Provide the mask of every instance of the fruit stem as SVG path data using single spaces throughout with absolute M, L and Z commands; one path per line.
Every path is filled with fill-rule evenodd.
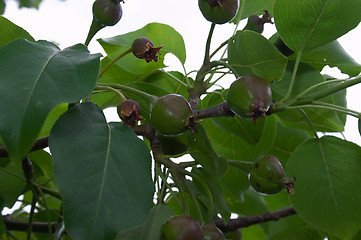
M 223 66 L 227 68 L 232 71 L 232 72 L 236 77 L 236 78 L 240 77 L 240 76 L 232 65 L 226 62 L 222 61 L 212 61 L 211 63 L 212 67 Z
M 305 90 L 301 93 L 295 97 L 295 102 L 298 99 L 300 99 L 307 93 L 316 88 L 327 84 L 340 82 L 344 82 L 346 80 L 342 79 L 335 79 L 337 80 L 332 80 L 326 81 L 313 85 Z M 289 103 L 290 105 L 290 102 Z
M 303 114 L 307 121 L 316 139 L 320 139 L 319 138 L 317 134 L 317 132 L 314 127 L 311 120 L 310 119 L 306 113 L 305 113 L 303 109 L 299 109 L 299 111 Z
M 283 99 L 282 101 L 289 99 L 291 95 L 294 85 L 297 72 L 300 61 L 302 55 L 302 51 L 299 51 L 297 54 L 295 64 L 293 70 L 292 76 L 290 82 L 290 83 L 287 94 L 286 95 Z
M 312 104 L 313 103 L 309 104 L 293 106 L 285 106 L 280 110 L 282 111 L 298 109 L 311 108 L 323 109 L 330 110 L 343 113 L 357 118 L 361 118 L 360 113 L 357 112 L 343 107 L 331 104 L 327 104 L 323 103 L 321 105 L 317 104 Z M 315 103 L 321 103 L 319 102 L 312 102 Z
M 102 69 L 98 77 L 99 78 L 101 78 L 102 75 L 116 62 L 123 57 L 132 52 L 131 48 L 128 49 L 123 52 L 109 63 Z
M 212 22 L 211 26 L 206 43 L 206 46 L 204 60 L 202 65 L 198 71 L 192 88 L 189 89 L 189 96 L 188 100 L 193 110 L 197 108 L 199 104 L 199 100 L 201 95 L 206 92 L 207 88 L 207 84 L 203 82 L 206 71 L 207 72 L 212 69 L 210 62 L 210 54 L 209 56 L 211 40 L 214 30 L 216 24 Z
M 88 33 L 86 40 L 84 44 L 86 46 L 88 46 L 90 42 L 95 35 L 98 31 L 105 27 L 105 26 L 101 24 L 93 17 L 93 19 L 89 30 Z
M 114 93 L 121 98 L 122 101 L 128 100 L 127 99 L 121 92 L 114 88 L 107 86 L 97 86 L 96 85 L 95 90 L 104 90 L 109 91 Z
M 294 105 L 298 105 L 303 102 L 305 102 L 314 101 L 332 94 L 339 91 L 360 83 L 361 83 L 361 76 L 359 76 L 354 78 L 345 80 L 341 83 L 339 84 L 320 91 L 309 95 L 302 98 L 296 101 Z
M 211 58 L 220 50 L 226 45 L 228 44 L 229 40 L 228 38 L 227 40 L 220 44 L 212 53 L 211 55 L 210 53 L 210 58 Z
M 239 169 L 243 171 L 244 173 L 249 174 L 253 168 L 254 164 L 254 162 L 249 162 L 237 160 L 228 160 L 228 164 Z
M 31 202 L 31 207 L 29 215 L 27 231 L 27 238 L 26 238 L 27 240 L 31 240 L 32 227 L 34 218 L 35 209 L 37 201 L 37 197 L 33 191 L 32 204 Z
M 216 24 L 214 23 L 212 23 L 210 28 L 206 43 L 205 54 L 204 58 L 203 65 L 208 65 L 210 62 L 210 47 L 212 38 Z
M 158 97 L 147 93 L 137 89 L 127 86 L 119 84 L 108 84 L 98 83 L 96 87 L 102 87 L 107 86 L 115 89 L 119 89 L 125 91 L 133 93 L 141 97 L 152 105 L 158 98 Z

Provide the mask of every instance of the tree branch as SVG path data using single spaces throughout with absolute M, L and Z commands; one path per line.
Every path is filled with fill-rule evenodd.
M 7 231 L 27 231 L 28 226 L 28 222 L 23 222 L 14 220 L 10 215 L 5 215 L 7 216 L 2 216 L 2 219 L 5 225 Z M 32 231 L 35 232 L 41 232 L 45 233 L 49 231 L 49 223 L 45 222 L 33 222 L 32 225 Z M 55 232 L 57 225 L 56 221 L 51 223 L 52 231 Z
M 226 101 L 219 104 L 218 105 L 203 109 L 197 110 L 193 110 L 193 114 L 197 114 L 197 119 L 201 119 L 215 117 L 233 117 L 234 115 L 234 114 L 229 107 Z
M 223 232 L 233 231 L 238 229 L 247 227 L 251 225 L 262 223 L 270 221 L 276 221 L 282 218 L 296 214 L 296 211 L 291 207 L 289 208 L 288 208 L 277 210 L 273 212 L 268 212 L 258 215 L 254 215 L 228 220 L 230 221 L 226 224 L 221 220 L 217 220 L 215 221 L 215 225 Z

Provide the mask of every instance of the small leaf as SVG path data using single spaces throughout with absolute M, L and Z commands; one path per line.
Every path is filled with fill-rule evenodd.
M 12 41 L 19 38 L 24 38 L 30 41 L 34 41 L 33 37 L 26 31 L 20 27 L 16 25 L 4 17 L 0 16 L 0 27 L 2 30 L 0 36 L 0 48 Z M 0 8 L 0 15 L 1 13 L 1 6 Z M 1 4 L 2 0 L 1 2 L 0 0 L 0 6 Z M 4 6 L 5 8 L 5 5 L 3 1 Z
M 185 45 L 182 36 L 178 32 L 168 25 L 157 23 L 151 23 L 140 29 L 123 35 L 119 35 L 111 38 L 101 39 L 98 40 L 101 45 L 110 58 L 113 59 L 123 52 L 130 48 L 134 40 L 139 37 L 146 37 L 153 41 L 154 47 L 165 46 L 160 51 L 161 58 L 156 63 L 154 62 L 146 63 L 145 60 L 136 58 L 133 54 L 129 54 L 121 59 L 116 64 L 126 71 L 135 74 L 143 74 L 150 71 L 164 67 L 163 61 L 165 53 L 172 53 L 184 64 L 186 57 Z
M 221 157 L 215 152 L 204 128 L 200 125 L 195 125 L 195 131 L 193 132 L 189 130 L 187 133 L 188 135 L 188 146 L 187 144 L 189 154 L 193 157 L 195 161 L 199 163 L 207 172 L 215 176 L 221 176 L 227 171 L 228 165 L 226 158 Z
M 107 124 L 103 113 L 99 107 L 92 103 L 84 103 L 76 106 L 60 117 L 52 130 L 49 140 L 49 146 L 54 160 L 54 176 L 60 188 L 64 203 L 64 218 L 66 230 L 73 239 L 112 239 L 120 231 L 143 223 L 153 203 L 154 186 L 151 176 L 151 157 L 148 148 L 144 142 L 137 137 L 131 129 L 120 123 L 113 123 Z
M 213 176 L 205 171 L 204 169 L 200 168 L 194 168 L 193 167 L 192 172 L 202 179 L 206 184 L 207 185 L 212 196 L 213 204 L 214 205 L 214 209 L 207 209 L 207 212 L 213 211 L 213 215 L 214 213 L 218 213 L 221 215 L 225 222 L 226 222 L 230 219 L 231 213 L 227 205 L 220 180 L 217 177 Z M 201 199 L 203 196 L 206 202 L 204 205 L 208 207 L 209 199 L 208 200 L 206 191 L 203 186 L 196 177 L 195 179 L 194 177 L 193 181 L 196 187 L 201 194 Z
M 281 54 L 273 44 L 260 34 L 253 31 L 245 30 L 247 31 L 238 31 L 234 37 L 230 39 L 228 53 L 229 62 L 235 69 L 237 71 L 236 76 L 246 75 L 251 73 L 268 81 L 279 80 L 283 75 L 287 62 L 287 58 Z
M 40 4 L 42 0 L 17 0 L 19 3 L 19 8 L 25 7 L 28 8 L 34 8 L 38 9 Z
M 20 195 L 25 191 L 27 184 L 22 170 L 21 161 L 11 161 L 5 166 L 0 168 L 0 201 L 4 207 L 11 208 L 15 203 Z
M 37 137 L 48 114 L 54 107 L 61 103 L 70 102 L 75 102 L 89 95 L 95 85 L 99 71 L 99 62 L 100 54 L 90 54 L 85 46 L 79 44 L 65 49 L 62 51 L 53 44 L 45 41 L 32 42 L 22 39 L 18 39 L 8 44 L 0 49 L 0 91 L 0 112 L 5 113 L 0 115 L 0 134 L 10 156 L 11 160 L 21 160 L 32 146 L 34 141 Z
M 276 0 L 274 7 L 274 16 L 277 29 L 282 39 L 288 47 L 295 51 L 304 51 L 321 46 L 335 40 L 357 26 L 361 20 L 361 6 L 358 1 L 350 0 L 305 0 L 301 2 L 298 0 Z
M 157 205 L 150 210 L 147 218 L 143 224 L 139 226 L 129 229 L 123 231 L 119 233 L 114 240 L 130 240 L 128 239 L 137 240 L 159 240 L 162 225 L 166 222 L 167 219 L 174 215 L 172 209 L 165 205 Z
M 237 23 L 241 20 L 244 19 L 253 14 L 262 15 L 264 10 L 266 10 L 271 13 L 273 12 L 273 7 L 275 0 L 269 0 L 265 1 L 263 0 L 240 0 L 240 7 L 238 12 L 236 16 L 231 22 L 233 23 Z
M 303 143 L 294 151 L 289 160 L 286 167 L 286 171 L 289 176 L 296 176 L 295 193 L 290 199 L 297 213 L 308 223 L 330 234 L 343 239 L 349 239 L 360 230 L 361 222 L 361 207 L 358 203 L 361 198 L 361 192 L 357 190 L 361 184 L 361 148 L 357 145 L 347 141 L 331 136 L 325 136 L 320 139 L 310 139 Z

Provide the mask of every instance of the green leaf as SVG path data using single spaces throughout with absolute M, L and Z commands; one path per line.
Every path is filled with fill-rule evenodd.
M 163 89 L 171 93 L 179 94 L 184 96 L 188 96 L 188 87 L 180 83 L 176 80 L 173 78 L 177 78 L 180 82 L 186 83 L 186 78 L 183 74 L 179 72 L 173 71 L 165 72 L 167 71 L 158 70 L 149 76 L 143 79 L 144 82 L 152 84 L 158 86 Z
M 320 71 L 322 70 L 324 66 L 328 65 L 331 67 L 336 67 L 340 69 L 342 73 L 348 74 L 353 77 L 358 75 L 361 71 L 361 65 L 354 60 L 343 48 L 338 41 L 333 41 L 329 43 L 320 47 L 315 48 L 305 52 L 304 51 L 301 57 L 301 62 L 306 63 L 314 67 Z M 296 55 L 292 55 L 289 59 L 294 59 Z
M 251 145 L 255 145 L 259 140 L 262 134 L 265 123 L 265 119 L 258 119 L 257 124 L 253 124 L 252 119 L 246 119 L 239 117 L 235 115 L 234 117 L 221 117 L 211 118 L 211 120 L 216 126 L 225 131 L 243 140 Z M 223 91 L 222 94 L 216 94 L 208 95 L 205 100 L 208 100 L 208 107 L 211 107 L 221 103 L 226 100 L 227 91 Z
M 0 0 L 0 15 L 2 15 L 4 13 L 6 5 L 4 0 Z
M 243 228 L 241 229 L 242 233 L 242 239 L 253 239 L 262 240 L 266 240 L 266 236 L 267 237 L 265 233 L 261 228 L 259 225 L 252 225 L 246 228 Z
M 34 141 L 38 135 L 49 112 L 56 106 L 61 103 L 68 102 L 75 102 L 89 95 L 95 85 L 99 71 L 99 54 L 90 54 L 85 46 L 79 44 L 65 49 L 62 51 L 53 44 L 45 41 L 32 42 L 22 39 L 18 39 L 8 44 L 0 49 L 0 84 L 0 112 L 7 113 L 0 115 L 0 134 L 12 160 L 21 160 L 32 146 Z
M 27 184 L 22 170 L 21 161 L 11 161 L 5 166 L 0 168 L 0 201 L 4 207 L 11 208 L 17 200 L 19 196 L 23 193 L 26 188 Z
M 342 132 L 344 128 L 344 122 L 339 117 L 337 113 L 333 111 L 321 109 L 308 108 L 303 110 L 307 114 L 316 130 L 326 132 Z M 306 64 L 300 64 L 298 69 L 291 96 L 292 99 L 307 89 L 312 86 L 326 81 L 322 75 L 315 69 Z M 279 118 L 290 126 L 307 130 L 311 129 L 306 119 L 300 111 L 296 110 L 287 110 L 289 111 L 280 112 L 276 114 Z M 293 64 L 289 64 L 283 78 L 279 81 L 271 84 L 272 94 L 274 101 L 279 101 L 284 98 L 288 90 L 291 78 L 292 78 Z M 332 95 L 318 100 L 327 103 L 336 104 L 336 100 Z M 317 90 L 327 89 L 327 84 L 324 84 L 316 89 Z M 316 92 L 314 91 L 316 90 L 308 92 L 308 94 Z
M 361 20 L 361 6 L 358 1 L 350 0 L 305 0 L 301 2 L 298 0 L 276 0 L 274 7 L 274 15 L 276 27 L 281 37 L 288 47 L 295 51 L 303 51 L 324 45 L 335 40 L 357 26 Z
M 361 222 L 361 206 L 357 203 L 361 197 L 361 192 L 357 191 L 361 183 L 361 148 L 357 145 L 347 141 L 331 136 L 325 136 L 320 139 L 310 139 L 303 143 L 294 151 L 289 160 L 286 167 L 286 172 L 291 176 L 296 176 L 295 193 L 290 199 L 297 213 L 308 223 L 332 235 L 339 237 L 343 239 L 350 238 L 360 230 Z
M 321 237 L 317 230 L 303 221 L 298 215 L 292 215 L 294 216 L 289 216 L 285 218 L 282 218 L 277 221 L 269 221 L 269 231 L 267 235 L 267 240 L 306 240 L 304 239 L 311 240 L 322 240 L 326 238 Z
M 130 48 L 134 40 L 139 37 L 146 37 L 150 39 L 156 47 L 164 45 L 160 52 L 161 58 L 156 62 L 146 63 L 144 59 L 139 59 L 132 55 L 134 54 L 129 54 L 121 59 L 116 64 L 129 73 L 138 74 L 143 74 L 150 71 L 164 67 L 163 61 L 165 53 L 172 53 L 184 64 L 186 57 L 185 45 L 182 36 L 178 32 L 168 25 L 157 23 L 151 23 L 138 30 L 125 34 L 116 36 L 111 38 L 101 39 L 98 40 L 101 45 L 110 58 L 113 59 L 123 52 Z
M 68 110 L 68 104 L 66 103 L 58 105 L 57 106 L 53 108 L 47 116 L 46 120 L 45 120 L 40 132 L 38 136 L 38 138 L 44 137 L 49 135 L 52 128 L 58 118 L 64 113 Z
M 247 31 L 238 31 L 234 37 L 230 39 L 229 44 L 228 55 L 229 63 L 234 67 L 237 72 L 235 73 L 238 77 L 242 75 L 251 74 L 251 73 L 267 80 L 268 81 L 279 80 L 283 75 L 287 62 L 287 58 L 279 52 L 273 44 L 260 34 L 253 31 L 245 30 Z
M 241 139 L 229 133 L 224 131 L 218 127 L 209 119 L 202 120 L 202 125 L 203 125 L 211 142 L 214 149 L 218 154 L 232 160 L 253 161 L 257 159 L 258 153 L 254 152 L 255 148 Z
M 256 192 L 251 188 L 249 188 L 244 194 L 242 198 L 235 199 L 232 201 L 228 201 L 228 205 L 229 204 L 232 211 L 234 213 L 238 214 L 242 216 L 255 215 L 263 213 L 267 211 L 268 211 L 267 205 L 265 201 L 263 199 L 261 195 Z
M 241 201 L 245 192 L 249 189 L 250 185 L 249 184 L 248 175 L 243 172 L 240 170 L 230 165 L 227 171 L 220 179 L 225 197 L 230 207 L 232 207 L 230 203 L 235 202 Z
M 4 17 L 0 16 L 0 27 L 2 30 L 0 34 L 0 48 L 12 41 L 19 38 L 24 38 L 30 41 L 34 41 L 33 37 L 26 31 L 20 27 L 16 25 Z M 1 12 L 1 6 L 0 8 L 0 14 Z
M 230 219 L 231 213 L 227 205 L 224 195 L 221 182 L 220 182 L 219 178 L 213 176 L 205 171 L 204 169 L 200 168 L 193 168 L 191 172 L 195 174 L 199 177 L 205 182 L 208 187 L 212 197 L 214 208 L 215 209 L 207 209 L 207 213 L 211 212 L 214 214 L 220 214 L 226 223 Z M 209 198 L 208 200 L 206 191 L 203 186 L 199 181 L 199 179 L 195 178 L 194 177 L 193 181 L 196 187 L 201 194 L 200 198 L 201 197 L 205 198 L 206 200 L 205 206 L 209 207 Z
M 125 84 L 136 81 L 136 80 L 140 78 L 141 74 L 136 74 L 128 72 L 117 64 L 113 64 L 108 70 L 103 73 L 98 82 L 101 83 L 110 83 Z M 105 56 L 101 61 L 101 69 L 102 69 L 108 64 L 112 61 L 111 60 L 108 56 Z
M 275 141 L 269 153 L 277 157 L 280 161 L 283 166 L 285 166 L 289 158 L 296 147 L 303 142 L 309 138 L 311 136 L 304 130 L 303 130 L 295 128 L 291 128 L 287 127 L 279 121 L 277 121 L 277 131 L 275 135 Z
M 54 175 L 61 191 L 64 203 L 64 218 L 66 230 L 74 239 L 112 239 L 120 231 L 143 223 L 152 205 L 154 187 L 151 175 L 151 157 L 148 148 L 144 142 L 137 137 L 131 129 L 120 123 L 107 123 L 102 111 L 99 107 L 92 103 L 83 103 L 71 109 L 60 118 L 54 126 L 49 139 L 49 145 L 54 161 Z
M 160 236 L 161 228 L 167 219 L 174 215 L 172 209 L 165 205 L 157 205 L 150 210 L 147 218 L 145 222 L 141 225 L 121 232 L 116 236 L 115 240 L 130 240 L 128 239 L 137 240 L 159 240 Z
M 268 0 L 266 1 L 262 0 L 240 0 L 240 7 L 236 17 L 230 22 L 237 23 L 241 20 L 246 18 L 249 16 L 254 14 L 261 15 L 265 12 L 262 11 L 266 10 L 271 13 L 273 12 L 273 7 L 275 0 Z
M 19 8 L 25 7 L 28 8 L 34 8 L 38 9 L 40 4 L 42 0 L 17 0 L 19 3 Z
M 34 166 L 34 169 L 37 170 L 41 170 L 41 174 L 40 174 L 36 171 L 35 172 L 36 175 L 41 175 L 43 177 L 37 178 L 37 182 L 47 182 L 47 187 L 57 191 L 59 190 L 58 187 L 53 179 L 53 164 L 52 159 L 49 153 L 43 150 L 37 150 L 39 151 L 35 151 L 28 154 L 29 159 L 30 159 Z
M 222 157 L 218 156 L 218 155 L 214 150 L 211 142 L 207 135 L 207 134 L 202 125 L 195 125 L 195 131 L 187 131 L 188 137 L 188 150 L 189 154 L 193 157 L 195 161 L 201 165 L 207 172 L 215 176 L 222 176 L 226 172 L 228 167 L 228 163 L 226 159 Z

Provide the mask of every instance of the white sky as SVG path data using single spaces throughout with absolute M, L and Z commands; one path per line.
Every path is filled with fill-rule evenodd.
M 185 42 L 187 53 L 186 67 L 187 71 L 198 69 L 202 62 L 204 54 L 204 47 L 210 25 L 203 17 L 200 12 L 196 0 L 127 0 L 122 4 L 123 10 L 123 16 L 119 23 L 112 27 L 105 28 L 98 32 L 95 38 L 99 38 L 110 37 L 136 30 L 151 22 L 159 22 L 167 24 L 176 29 L 183 37 Z M 20 10 L 17 7 L 17 3 L 13 0 L 5 0 L 7 5 L 5 13 L 3 16 L 27 30 L 36 40 L 42 39 L 57 42 L 61 49 L 78 43 L 83 43 L 86 37 L 92 18 L 92 13 L 91 11 L 93 0 L 43 0 L 39 10 L 28 9 L 24 8 Z M 361 25 L 338 40 L 345 49 L 357 62 L 361 63 L 361 46 L 359 40 L 361 36 Z M 234 24 L 226 24 L 216 27 L 212 45 L 215 48 L 233 33 L 234 29 Z M 345 134 L 347 140 L 355 142 L 361 145 L 361 138 L 358 132 L 357 123 L 357 119 L 348 117 Z M 361 90 L 361 86 L 356 86 L 348 89 L 348 107 L 361 112 L 361 104 L 359 104 L 359 97 Z M 166 58 L 166 63 L 173 70 L 177 70 L 182 71 L 178 61 L 177 63 L 169 53 Z M 89 50 L 93 53 L 102 52 L 100 45 L 93 39 L 89 46 Z M 269 37 L 274 33 L 274 26 L 266 24 L 264 36 Z M 343 78 L 346 77 L 339 73 L 338 69 L 329 69 L 324 71 L 336 77 Z M 109 114 L 107 116 L 109 120 L 118 120 L 117 115 Z

